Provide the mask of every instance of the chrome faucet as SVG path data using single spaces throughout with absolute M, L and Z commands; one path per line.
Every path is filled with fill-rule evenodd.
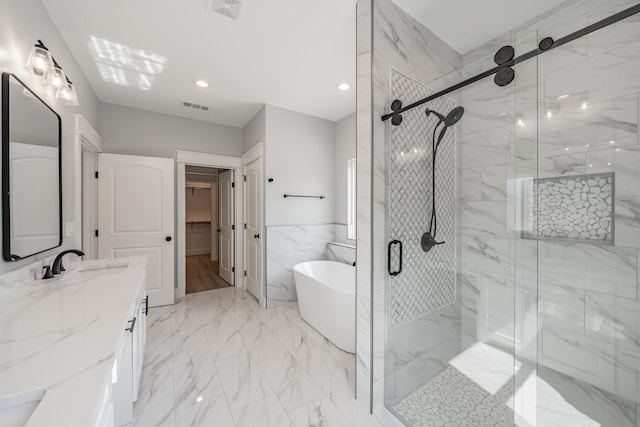
M 69 253 L 73 253 L 79 256 L 84 256 L 85 254 L 81 250 L 72 249 L 63 251 L 57 255 L 53 263 L 51 272 L 55 275 L 55 274 L 59 274 L 63 271 L 65 271 L 65 270 L 62 264 L 62 260 L 63 256 Z

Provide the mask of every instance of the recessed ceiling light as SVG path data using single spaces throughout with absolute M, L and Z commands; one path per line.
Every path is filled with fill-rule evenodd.
M 208 88 L 209 86 L 209 85 L 206 81 L 202 80 L 196 80 L 195 79 L 194 84 L 201 88 Z
M 562 95 L 561 95 L 557 97 L 557 100 L 563 100 L 568 98 L 572 95 L 566 94 Z
M 350 89 L 350 88 L 349 84 L 345 83 L 342 83 L 338 85 L 338 89 L 342 91 L 346 91 Z
M 610 140 L 609 143 L 611 144 L 615 144 L 615 140 Z

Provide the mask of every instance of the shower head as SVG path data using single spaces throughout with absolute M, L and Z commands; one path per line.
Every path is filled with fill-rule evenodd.
M 425 112 L 428 117 L 433 114 L 438 117 L 439 121 L 445 124 L 445 127 L 450 127 L 455 125 L 462 117 L 464 113 L 464 107 L 457 107 L 452 110 L 449 113 L 446 117 L 437 111 L 431 110 L 427 108 Z
M 448 127 L 454 126 L 462 117 L 464 114 L 464 108 L 460 106 L 459 107 L 455 107 L 446 117 L 444 120 L 445 125 Z

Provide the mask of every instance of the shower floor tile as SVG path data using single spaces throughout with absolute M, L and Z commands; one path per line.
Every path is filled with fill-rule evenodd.
M 394 411 L 409 425 L 413 427 L 434 427 L 438 426 L 447 427 L 460 427 L 464 426 L 473 427 L 515 427 L 513 411 L 507 406 L 512 401 L 513 391 L 513 381 L 509 381 L 495 394 L 489 393 L 479 385 L 450 365 L 426 384 L 409 395 L 393 407 Z

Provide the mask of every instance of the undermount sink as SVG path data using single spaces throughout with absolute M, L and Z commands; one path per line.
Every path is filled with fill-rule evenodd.
M 32 390 L 0 398 L 0 425 L 4 427 L 22 427 L 26 425 L 35 410 L 45 395 L 45 390 Z
M 96 277 L 115 274 L 119 274 L 123 272 L 128 268 L 129 264 L 127 263 L 120 263 L 118 264 L 114 264 L 95 266 L 89 266 L 83 267 L 75 272 L 74 276 L 78 277 L 82 279 L 88 279 Z

